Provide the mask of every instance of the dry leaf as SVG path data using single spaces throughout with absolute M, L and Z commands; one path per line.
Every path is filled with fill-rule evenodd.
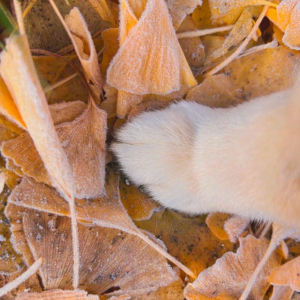
M 91 200 L 82 199 L 76 201 L 76 212 L 78 220 L 85 224 L 87 223 L 97 226 L 113 228 L 124 231 L 137 236 L 180 268 L 190 276 L 195 277 L 194 273 L 179 262 L 170 255 L 155 242 L 151 240 L 136 227 L 126 212 L 120 200 L 118 177 L 111 172 L 106 179 L 106 185 L 105 189 L 107 194 L 102 197 Z M 69 216 L 69 211 L 67 203 L 63 200 L 55 190 L 43 184 L 39 184 L 30 179 L 23 179 L 21 183 L 14 189 L 9 198 L 9 204 L 6 209 L 7 217 L 15 219 L 14 223 L 18 224 L 21 221 L 20 216 L 14 214 L 13 209 L 10 205 L 15 205 L 46 212 L 53 214 L 65 216 Z
M 167 247 L 169 252 L 192 270 L 196 274 L 198 274 L 209 266 L 213 264 L 217 258 L 221 256 L 228 251 L 232 251 L 234 246 L 234 245 L 227 241 L 221 241 L 212 234 L 206 225 L 203 216 L 195 217 L 194 218 L 182 216 L 172 211 L 166 210 L 160 212 L 154 213 L 152 217 L 148 220 L 139 221 L 135 222 L 139 227 L 152 233 L 163 241 Z
M 39 1 L 26 0 L 22 2 L 23 10 L 26 11 L 26 7 L 33 3 L 32 8 L 26 13 L 25 20 L 25 24 L 31 49 L 46 49 L 49 51 L 56 52 L 69 45 L 70 43 L 68 36 L 52 8 L 49 2 L 45 0 Z M 77 7 L 80 11 L 86 21 L 92 35 L 109 27 L 110 23 L 100 18 L 97 10 L 90 1 L 74 0 L 70 1 L 55 1 L 59 9 L 64 15 L 68 14 L 73 7 Z
M 204 47 L 202 44 L 200 37 L 193 37 L 191 38 L 183 38 L 179 39 L 179 43 L 182 49 L 188 63 L 190 67 L 195 69 L 200 68 L 203 64 L 203 63 L 205 56 Z M 181 24 L 177 31 L 177 33 L 196 30 L 197 28 L 191 16 L 187 16 L 183 22 Z
M 10 165 L 11 161 L 20 169 L 21 173 L 17 172 L 20 170 L 14 168 L 12 169 L 22 176 L 22 173 L 34 178 L 39 182 L 43 182 L 51 185 L 51 181 L 45 168 L 44 164 L 39 155 L 33 142 L 33 141 L 28 133 L 23 133 L 15 139 L 6 142 L 2 144 L 1 153 L 8 159 L 6 167 L 10 169 Z M 80 101 L 75 102 L 55 104 L 49 107 L 50 112 L 53 119 L 54 125 L 64 122 L 68 122 L 72 121 L 81 114 L 86 107 L 84 103 Z
M 57 104 L 51 107 L 53 119 L 57 123 L 61 123 L 56 126 L 57 133 L 68 158 L 73 174 L 75 182 L 75 195 L 79 198 L 91 198 L 99 196 L 103 193 L 104 185 L 105 161 L 106 114 L 104 111 L 97 108 L 93 101 L 91 100 L 86 110 L 78 117 L 85 105 L 81 101 L 64 104 Z M 16 165 L 21 167 L 22 172 L 34 178 L 39 182 L 51 184 L 46 172 L 44 165 L 39 156 L 29 135 L 23 134 L 17 138 L 8 142 L 3 144 L 2 151 L 3 155 L 13 160 Z
M 89 2 L 92 6 L 97 12 L 100 15 L 101 19 L 106 21 L 110 23 L 112 27 L 117 27 L 118 19 L 118 15 L 116 14 L 114 9 L 112 9 L 112 6 L 116 4 L 115 3 L 109 0 L 89 0 Z
M 274 286 L 273 288 L 273 292 L 271 297 L 270 300 L 290 300 L 294 291 L 293 290 L 292 288 L 285 286 Z
M 170 14 L 172 18 L 173 24 L 175 29 L 177 29 L 183 21 L 187 15 L 192 13 L 196 7 L 198 5 L 202 5 L 202 0 L 166 0 L 167 5 L 170 11 Z
M 79 287 L 87 291 L 92 294 L 101 294 L 113 287 L 118 287 L 127 293 L 131 290 L 164 286 L 178 279 L 175 274 L 166 263 L 165 259 L 143 241 L 137 237 L 112 228 L 89 227 L 78 224 L 81 260 L 79 275 Z M 72 254 L 70 230 L 70 222 L 69 218 L 31 210 L 27 210 L 23 215 L 23 228 L 26 238 L 34 257 L 43 255 L 45 263 L 41 265 L 40 274 L 46 289 L 51 289 L 55 288 L 68 289 L 72 288 Z M 143 267 L 147 265 L 147 270 Z M 152 264 L 148 264 L 149 260 Z
M 165 4 L 163 0 L 151 0 L 147 2 L 145 9 L 136 25 L 130 31 L 128 36 L 109 66 L 107 73 L 107 82 L 119 90 L 141 95 L 148 94 L 167 94 L 174 91 L 178 91 L 182 85 L 192 86 L 196 84 L 195 80 L 180 47 Z M 152 32 L 156 32 L 155 37 Z
M 282 90 L 290 88 L 295 82 L 300 64 L 300 56 L 299 52 L 294 51 L 282 46 L 274 48 L 266 49 L 259 52 L 253 53 L 235 60 L 225 67 L 223 74 L 218 74 L 205 79 L 202 83 L 191 89 L 186 96 L 186 100 L 196 101 L 201 104 L 213 107 L 229 107 L 257 97 L 270 94 Z
M 27 40 L 25 36 L 14 36 L 7 40 L 6 47 L 7 51 L 2 52 L 0 70 L 2 76 L 14 100 L 30 134 L 40 155 L 51 178 L 52 183 L 69 199 L 73 197 L 73 177 L 66 155 L 61 146 L 54 127 L 46 99 L 35 71 Z
M 161 209 L 160 205 L 154 201 L 147 195 L 139 191 L 134 185 L 127 183 L 127 180 L 123 181 L 120 181 L 120 196 L 121 200 L 131 219 L 135 221 L 143 220 L 148 219 L 152 216 L 155 211 Z
M 100 65 L 101 71 L 103 75 L 106 75 L 106 72 L 111 61 L 116 54 L 119 48 L 119 39 L 118 41 L 119 35 L 119 29 L 117 28 L 110 28 L 103 31 L 102 36 L 104 43 L 105 49 L 103 53 L 103 56 L 102 61 Z
M 99 297 L 95 295 L 88 295 L 88 293 L 77 289 L 77 290 L 73 291 L 61 290 L 54 290 L 44 291 L 40 293 L 32 292 L 34 293 L 19 293 L 16 298 L 16 300 L 52 300 L 56 299 L 63 300 L 99 300 Z
M 203 271 L 194 282 L 187 285 L 184 292 L 185 297 L 189 300 L 200 298 L 204 300 L 213 299 L 222 299 L 231 300 L 239 299 L 250 277 L 263 256 L 268 246 L 268 241 L 264 239 L 259 240 L 249 235 L 245 238 L 240 238 L 240 247 L 236 253 L 229 252 L 225 254 L 211 267 Z M 280 265 L 281 258 L 277 253 L 273 253 L 265 267 L 263 268 L 262 273 L 256 281 L 251 293 L 247 299 L 252 300 L 257 300 L 262 299 L 268 287 L 267 277 L 273 269 Z
M 228 234 L 229 239 L 232 243 L 236 243 L 237 242 L 239 237 L 244 233 L 247 226 L 248 226 L 250 221 L 247 219 L 243 218 L 239 216 L 233 215 L 230 219 L 226 220 L 224 224 L 224 229 L 227 234 Z
M 232 47 L 237 46 L 239 45 L 250 32 L 253 26 L 253 19 L 254 17 L 258 17 L 261 12 L 262 8 L 261 7 L 257 7 L 249 6 L 250 7 L 246 7 L 234 25 L 233 29 L 230 31 L 223 44 L 221 48 L 218 49 L 212 53 L 212 59 L 214 59 L 225 55 Z
M 205 221 L 207 225 L 212 232 L 217 237 L 221 240 L 228 240 L 229 238 L 228 234 L 227 233 L 224 229 L 224 225 L 226 221 L 230 218 L 230 215 L 223 213 L 210 213 L 207 217 Z
M 21 128 L 26 129 L 26 126 L 20 114 L 16 105 L 13 100 L 11 95 L 7 88 L 5 83 L 0 74 L 0 99 L 1 97 L 0 106 L 0 113 L 4 115 L 10 120 L 20 126 Z
M 93 42 L 92 37 L 89 31 L 86 23 L 82 15 L 76 7 L 71 10 L 69 14 L 65 16 L 65 21 L 71 33 L 71 37 L 73 44 L 82 66 L 88 81 L 93 83 L 97 89 L 99 93 L 102 93 L 102 82 L 98 59 L 95 47 Z
M 289 261 L 283 265 L 274 270 L 271 274 L 268 279 L 271 284 L 276 285 L 280 285 L 289 286 L 294 290 L 299 292 L 300 290 L 300 280 L 299 276 L 300 264 L 300 256 L 298 257 L 293 259 Z

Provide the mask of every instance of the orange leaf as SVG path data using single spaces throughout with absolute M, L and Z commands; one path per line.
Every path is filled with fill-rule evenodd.
M 177 39 L 166 5 L 163 0 L 149 0 L 146 5 L 145 9 L 135 27 L 131 29 L 127 38 L 112 61 L 107 72 L 107 82 L 119 90 L 141 95 L 148 94 L 167 94 L 174 91 L 178 91 L 182 85 L 186 85 L 191 86 L 197 83 L 184 56 Z
M 0 112 L 10 120 L 18 125 L 24 129 L 26 129 L 26 126 L 21 116 L 15 103 L 14 102 L 12 97 L 5 84 L 0 74 L 0 100 L 1 98 L 0 105 Z

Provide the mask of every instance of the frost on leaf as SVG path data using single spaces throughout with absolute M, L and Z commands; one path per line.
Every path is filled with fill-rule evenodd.
M 95 47 L 92 38 L 91 34 L 88 29 L 87 25 L 82 15 L 76 7 L 71 10 L 69 14 L 65 16 L 65 21 L 71 33 L 72 37 L 72 41 L 77 54 L 86 76 L 87 80 L 93 84 L 96 87 L 99 94 L 102 92 L 102 82 L 98 59 Z
M 299 276 L 300 264 L 300 258 L 298 255 L 298 257 L 291 260 L 274 270 L 271 274 L 268 279 L 271 284 L 276 285 L 280 285 L 289 286 L 294 290 L 299 292 L 300 290 L 300 280 Z
M 55 127 L 63 148 L 67 155 L 73 174 L 75 181 L 75 195 L 79 198 L 89 198 L 98 196 L 103 193 L 104 185 L 105 149 L 106 129 L 106 113 L 97 107 L 91 99 L 85 111 L 81 112 L 86 105 L 79 101 L 70 103 L 56 104 L 50 107 L 55 124 L 60 123 Z M 22 172 L 34 178 L 39 182 L 43 182 L 51 186 L 51 183 L 43 164 L 29 135 L 25 133 L 18 137 L 3 144 L 2 151 L 3 155 L 13 160 L 16 165 L 21 167 Z
M 207 225 L 212 232 L 217 237 L 221 240 L 228 240 L 229 238 L 227 233 L 224 229 L 224 225 L 227 219 L 228 220 L 230 217 L 231 216 L 225 213 L 210 213 L 207 217 L 205 221 Z
M 174 256 L 179 258 L 181 262 L 190 268 L 196 274 L 198 274 L 209 266 L 213 265 L 217 257 L 221 256 L 228 251 L 232 251 L 234 246 L 234 245 L 227 241 L 221 241 L 211 233 L 209 229 L 206 225 L 203 216 L 191 218 L 182 216 L 172 211 L 166 210 L 154 213 L 152 217 L 148 220 L 139 221 L 135 222 L 139 227 L 150 232 L 161 239 L 167 247 L 169 252 Z
M 226 232 L 228 235 L 229 239 L 232 243 L 236 243 L 237 242 L 239 237 L 244 233 L 246 228 L 249 224 L 250 221 L 247 219 L 243 218 L 239 216 L 233 215 L 230 219 L 226 220 L 224 224 L 224 228 Z
M 263 239 L 259 240 L 249 235 L 245 238 L 240 238 L 240 247 L 236 253 L 229 252 L 220 257 L 213 266 L 203 271 L 194 282 L 187 285 L 184 292 L 185 296 L 188 300 L 201 298 L 206 299 L 238 299 L 243 292 L 250 277 L 263 256 L 269 244 L 267 240 Z M 280 265 L 281 257 L 275 252 L 274 252 L 263 269 L 260 275 L 257 279 L 251 292 L 247 299 L 252 300 L 258 300 L 262 299 L 269 285 L 267 278 L 271 271 L 275 268 Z
M 84 225 L 78 224 L 80 259 L 79 282 L 79 288 L 87 291 L 92 294 L 101 294 L 113 287 L 117 287 L 127 292 L 131 290 L 148 288 L 153 286 L 158 287 L 170 284 L 177 279 L 176 274 L 168 266 L 165 259 L 143 241 L 136 236 L 111 228 L 105 228 L 83 223 Z M 23 213 L 22 221 L 24 234 L 34 257 L 42 255 L 44 260 L 40 270 L 40 274 L 46 289 L 70 289 L 72 286 L 72 266 L 73 262 L 72 255 L 70 224 L 69 218 L 29 209 Z M 143 268 L 146 264 L 149 265 L 147 269 Z M 151 261 L 151 265 L 147 264 L 148 261 Z
M 53 184 L 57 188 L 68 198 L 72 198 L 73 192 L 73 176 L 65 153 L 62 148 L 56 132 L 47 102 L 34 67 L 26 36 L 13 36 L 8 39 L 6 45 L 7 51 L 2 52 L 1 59 L 0 72 L 14 100 L 23 119 L 29 133 L 34 142 L 38 152 L 42 159 Z
M 293 294 L 293 289 L 288 286 L 276 286 L 276 284 L 273 288 L 272 296 L 271 296 L 270 300 L 290 300 Z
M 167 94 L 174 91 L 178 91 L 182 85 L 194 86 L 197 83 L 183 54 L 179 44 L 165 3 L 161 0 L 151 0 L 147 2 L 146 7 L 136 25 L 130 31 L 128 36 L 109 66 L 107 73 L 107 82 L 119 90 L 141 95 L 150 94 Z
M 77 290 L 72 291 L 66 290 L 54 290 L 44 291 L 40 293 L 32 292 L 34 293 L 26 292 L 28 293 L 23 292 L 18 294 L 15 300 L 52 300 L 56 299 L 63 300 L 99 300 L 99 297 L 95 295 L 88 295 L 88 293 L 77 289 Z
M 202 5 L 202 0 L 166 0 L 167 6 L 168 6 L 173 23 L 175 29 L 177 29 L 183 21 L 187 15 L 193 12 L 197 5 Z

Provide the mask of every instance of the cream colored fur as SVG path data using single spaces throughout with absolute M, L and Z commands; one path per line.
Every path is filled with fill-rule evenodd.
M 167 207 L 191 214 L 198 214 L 218 211 L 236 214 L 252 219 L 274 221 L 291 226 L 300 226 L 300 89 L 293 91 L 286 91 L 259 98 L 235 107 L 226 109 L 212 109 L 196 103 L 183 101 L 161 111 L 143 113 L 127 124 L 117 134 L 117 142 L 112 147 L 124 171 L 136 185 L 144 185 L 155 200 Z

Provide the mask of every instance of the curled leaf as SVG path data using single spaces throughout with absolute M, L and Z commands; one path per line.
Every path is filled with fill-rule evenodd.
M 136 25 L 130 31 L 128 36 L 109 66 L 107 73 L 107 82 L 118 89 L 124 91 L 139 95 L 150 94 L 159 94 L 163 95 L 180 89 L 182 85 L 186 85 L 191 86 L 197 84 L 180 47 L 165 3 L 161 0 L 151 0 L 147 2 L 145 9 Z

